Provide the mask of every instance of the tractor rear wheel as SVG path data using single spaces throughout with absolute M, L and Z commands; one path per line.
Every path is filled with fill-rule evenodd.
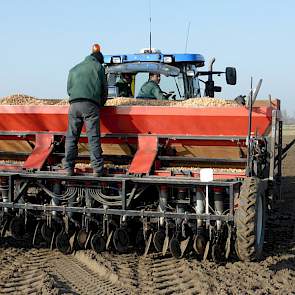
M 266 210 L 265 205 L 265 184 L 258 178 L 254 177 L 250 177 L 245 179 L 241 187 L 239 196 L 235 200 L 235 208 L 236 242 L 235 246 L 238 257 L 243 261 L 253 261 L 261 258 L 263 250 L 265 227 Z

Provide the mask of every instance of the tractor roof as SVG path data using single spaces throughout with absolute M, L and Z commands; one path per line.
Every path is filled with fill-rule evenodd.
M 115 55 L 104 55 L 104 60 L 106 65 L 112 65 L 126 63 L 150 62 L 157 63 L 162 63 L 175 65 L 186 64 L 193 64 L 199 67 L 204 66 L 205 61 L 203 56 L 199 54 L 192 54 L 188 53 L 182 54 L 164 54 L 160 52 L 155 53 L 149 53 L 129 54 L 121 55 L 123 54 Z

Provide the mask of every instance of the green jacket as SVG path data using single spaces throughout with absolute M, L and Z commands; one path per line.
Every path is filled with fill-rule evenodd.
M 165 96 L 164 96 L 162 91 L 157 83 L 151 80 L 149 80 L 143 84 L 138 94 L 137 98 L 157 99 L 162 100 L 166 100 Z
M 90 100 L 100 106 L 104 105 L 107 99 L 108 91 L 105 73 L 104 67 L 97 61 L 95 57 L 89 55 L 80 63 L 74 67 L 69 71 L 67 86 L 67 90 L 69 97 L 69 101 L 72 102 L 75 100 L 80 100 L 85 99 Z

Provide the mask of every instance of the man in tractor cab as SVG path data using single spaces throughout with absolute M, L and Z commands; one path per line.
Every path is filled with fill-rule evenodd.
M 100 109 L 106 102 L 108 95 L 108 91 L 104 68 L 102 65 L 104 62 L 104 57 L 100 51 L 100 47 L 98 44 L 94 44 L 92 48 L 92 54 L 86 57 L 84 61 L 83 61 L 71 69 L 68 76 L 67 89 L 70 104 L 68 116 L 68 128 L 65 143 L 65 157 L 62 162 L 68 176 L 74 175 L 75 160 L 78 154 L 78 150 L 77 146 L 83 125 L 85 122 L 90 152 L 91 165 L 93 169 L 93 175 L 98 177 L 102 175 L 103 171 L 103 161 L 100 140 L 100 124 L 99 113 Z
M 120 79 L 116 82 L 115 86 L 118 87 L 118 96 L 123 97 L 133 97 L 133 94 L 131 88 L 132 79 L 132 75 L 128 73 L 124 73 L 120 75 Z
M 149 80 L 143 84 L 138 94 L 137 98 L 155 99 L 162 100 L 167 100 L 168 98 L 163 92 L 160 87 L 159 85 L 160 81 L 160 74 L 154 73 L 149 73 Z

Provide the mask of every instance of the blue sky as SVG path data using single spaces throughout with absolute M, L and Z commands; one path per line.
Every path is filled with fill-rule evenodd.
M 54 0 L 0 0 L 0 97 L 15 93 L 23 93 L 42 98 L 55 98 L 66 97 L 66 80 L 69 69 L 88 55 L 92 44 L 96 42 L 100 43 L 104 54 L 133 53 L 149 45 L 149 0 L 102 1 Z M 216 57 L 215 70 L 223 70 L 227 66 L 236 66 L 238 75 L 238 82 L 236 86 L 227 86 L 222 78 L 217 79 L 220 86 L 224 86 L 220 97 L 233 98 L 240 94 L 248 94 L 250 87 L 250 77 L 253 76 L 255 85 L 259 78 L 264 78 L 259 97 L 267 98 L 269 94 L 282 100 L 282 109 L 287 109 L 289 114 L 295 115 L 295 91 L 292 87 L 295 83 L 294 75 L 295 63 L 294 57 L 295 49 L 295 0 L 276 1 L 232 0 L 205 0 L 161 1 L 151 0 L 152 18 L 153 46 L 166 53 L 184 53 L 188 23 L 190 22 L 190 30 L 187 51 L 193 53 L 202 53 L 207 61 L 212 57 Z

